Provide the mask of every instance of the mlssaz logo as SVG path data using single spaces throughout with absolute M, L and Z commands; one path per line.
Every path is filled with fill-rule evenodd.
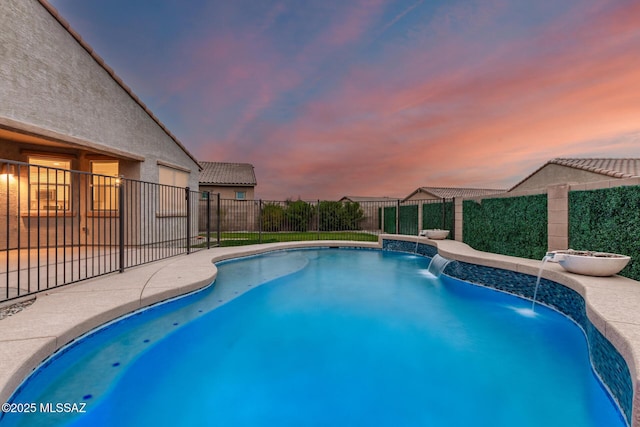
M 50 403 L 40 403 L 40 413 L 86 413 L 86 403 Z

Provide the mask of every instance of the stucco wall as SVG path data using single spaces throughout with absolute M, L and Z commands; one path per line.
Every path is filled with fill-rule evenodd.
M 246 192 L 246 200 L 254 200 L 254 187 L 232 186 L 218 186 L 200 185 L 199 190 L 202 191 L 208 191 L 212 193 L 219 193 L 221 199 L 236 199 L 236 191 L 242 191 Z
M 61 25 L 37 0 L 1 0 L 0 5 L 0 69 L 0 119 L 4 118 L 23 124 L 31 129 L 35 128 L 70 136 L 79 140 L 110 147 L 144 157 L 145 161 L 140 164 L 139 180 L 158 182 L 157 161 L 162 161 L 191 170 L 189 187 L 198 188 L 198 174 L 197 165 L 149 115 Z
M 602 181 L 608 179 L 605 175 L 554 164 L 548 164 L 533 175 L 511 190 L 512 191 L 546 189 L 549 185 L 593 182 Z
M 425 200 L 441 200 L 441 198 L 437 197 L 434 196 L 421 191 L 419 191 L 408 198 L 404 200 L 406 201 Z

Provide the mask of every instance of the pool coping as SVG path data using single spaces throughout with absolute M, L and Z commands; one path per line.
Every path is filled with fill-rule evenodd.
M 0 321 L 0 403 L 6 402 L 21 382 L 49 356 L 78 337 L 103 324 L 141 308 L 206 287 L 216 279 L 217 271 L 214 262 L 277 250 L 317 247 L 344 247 L 381 249 L 383 240 L 417 242 L 436 247 L 440 256 L 459 261 L 537 276 L 541 261 L 520 258 L 478 251 L 463 243 L 451 240 L 431 240 L 424 237 L 396 235 L 380 235 L 378 242 L 334 241 L 312 241 L 275 243 L 223 248 L 215 248 L 156 262 L 54 289 L 38 294 L 34 303 L 26 309 Z M 640 282 L 619 276 L 605 278 L 584 276 L 566 272 L 557 264 L 547 263 L 541 277 L 561 284 L 575 291 L 584 298 L 588 319 L 619 352 L 627 363 L 633 384 L 633 398 L 631 427 L 640 427 L 640 309 Z

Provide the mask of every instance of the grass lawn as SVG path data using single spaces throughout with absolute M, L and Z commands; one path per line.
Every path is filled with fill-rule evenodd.
M 337 232 L 263 232 L 260 240 L 260 234 L 256 232 L 224 232 L 220 234 L 221 242 L 221 246 L 236 246 L 263 243 L 314 240 L 340 240 L 363 241 L 369 241 L 374 242 L 378 240 L 377 235 L 364 232 L 354 231 L 341 231 Z M 217 235 L 212 232 L 211 237 L 213 243 L 217 239 Z M 204 238 L 207 234 L 201 234 Z M 196 246 L 206 246 L 206 244 Z

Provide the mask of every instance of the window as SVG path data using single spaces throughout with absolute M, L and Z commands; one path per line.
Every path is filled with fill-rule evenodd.
M 181 170 L 159 165 L 159 194 L 158 200 L 159 202 L 159 213 L 162 215 L 186 215 L 186 198 L 185 189 L 188 185 L 189 173 Z
M 119 170 L 119 166 L 118 161 L 92 161 L 91 166 L 92 180 L 92 201 L 91 205 L 93 211 L 114 211 L 118 209 L 119 196 L 118 186 L 121 180 L 118 178 Z
M 165 185 L 180 187 L 184 188 L 188 186 L 189 173 L 184 171 L 164 166 L 159 165 L 159 183 Z
M 242 191 L 237 191 L 235 192 L 236 198 L 236 200 L 245 200 L 246 198 L 246 192 Z
M 49 157 L 29 156 L 28 161 L 30 165 L 29 170 L 29 204 L 31 210 L 56 211 L 68 211 L 70 207 L 71 183 L 71 175 L 69 171 L 71 166 L 71 160 Z

